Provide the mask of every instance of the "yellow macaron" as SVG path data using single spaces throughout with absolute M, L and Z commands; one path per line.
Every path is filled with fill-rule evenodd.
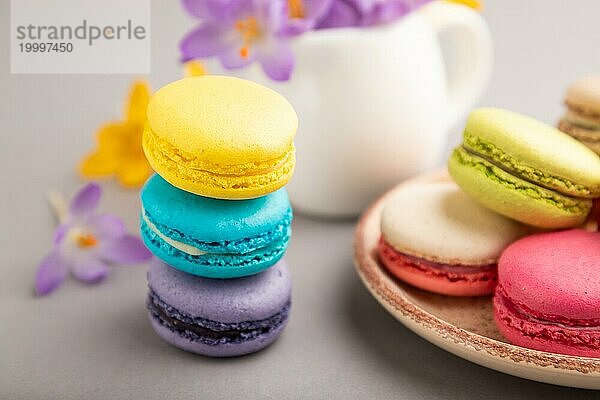
M 182 79 L 171 83 L 158 90 L 151 99 L 147 111 L 147 120 L 143 136 L 143 148 L 149 162 L 155 171 L 171 184 L 181 189 L 203 196 L 221 199 L 246 199 L 260 197 L 281 188 L 291 179 L 295 164 L 295 151 L 293 140 L 297 130 L 298 118 L 293 108 L 281 95 L 266 87 L 246 80 L 222 76 L 199 76 Z

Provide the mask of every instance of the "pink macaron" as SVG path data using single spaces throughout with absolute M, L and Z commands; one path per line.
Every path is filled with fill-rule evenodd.
M 432 182 L 414 182 L 401 185 L 388 199 L 382 213 L 381 230 L 382 234 L 379 245 L 379 257 L 389 272 L 401 280 L 413 286 L 436 293 L 454 296 L 475 296 L 492 294 L 497 282 L 497 261 L 501 253 L 509 244 L 523 236 L 526 231 L 523 226 L 489 210 L 473 200 L 453 182 L 446 181 Z
M 592 357 L 600 357 L 600 232 L 592 232 L 577 229 L 571 230 L 538 234 L 524 238 L 514 243 L 503 252 L 498 265 L 498 285 L 494 298 L 494 316 L 498 328 L 507 340 L 516 345 L 538 350 L 569 355 Z

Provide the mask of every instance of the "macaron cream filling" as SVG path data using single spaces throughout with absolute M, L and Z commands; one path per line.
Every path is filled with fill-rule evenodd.
M 150 288 L 147 303 L 147 307 L 152 317 L 163 326 L 193 341 L 199 341 L 208 345 L 218 345 L 228 343 L 237 343 L 257 338 L 278 328 L 287 321 L 291 303 L 288 301 L 281 311 L 263 320 L 249 321 L 234 323 L 224 323 L 203 318 L 194 317 L 168 305 Z
M 451 164 L 455 162 L 459 164 L 466 165 L 476 168 L 488 178 L 497 182 L 514 190 L 522 192 L 528 197 L 550 203 L 568 213 L 578 214 L 582 212 L 588 213 L 591 208 L 591 200 L 583 199 L 564 195 L 554 190 L 550 190 L 537 184 L 534 184 L 511 173 L 507 172 L 502 168 L 480 156 L 472 152 L 467 151 L 465 147 L 460 146 L 455 149 L 452 157 L 450 160 L 450 168 L 452 168 Z
M 596 129 L 575 124 L 564 117 L 558 124 L 559 129 L 564 132 L 587 145 L 588 147 L 600 144 L 600 125 L 596 131 Z
M 227 240 L 216 242 L 208 242 L 188 237 L 175 230 L 171 229 L 164 225 L 154 223 L 146 210 L 142 209 L 141 213 L 142 217 L 142 230 L 145 228 L 172 247 L 183 253 L 191 256 L 239 254 L 246 254 L 263 248 L 267 248 L 272 245 L 279 242 L 288 242 L 290 234 L 290 227 L 292 219 L 292 211 L 288 211 L 282 221 L 272 230 L 257 236 L 235 240 Z
M 589 122 L 596 122 L 596 124 L 600 125 L 600 112 L 592 110 L 588 108 L 581 105 L 574 104 L 574 103 L 567 100 L 566 103 L 571 117 L 575 116 Z
M 143 209 L 142 211 L 142 219 L 144 224 L 146 224 L 147 228 L 156 235 L 162 240 L 171 246 L 175 248 L 184 253 L 197 256 L 207 254 L 207 252 L 201 250 L 196 247 L 170 238 L 166 236 L 150 221 L 146 215 Z
M 588 329 L 598 330 L 600 327 L 600 318 L 586 319 L 575 319 L 553 314 L 542 313 L 535 311 L 523 304 L 517 304 L 510 299 L 502 285 L 499 285 L 496 290 L 496 294 L 503 305 L 511 314 L 517 315 L 520 319 L 524 319 L 546 324 L 550 324 L 569 328 Z
M 277 158 L 264 161 L 232 165 L 224 165 L 211 163 L 200 159 L 194 155 L 183 152 L 158 135 L 146 124 L 144 135 L 144 150 L 149 153 L 149 160 L 155 163 L 161 164 L 160 167 L 174 171 L 180 179 L 204 182 L 213 186 L 224 188 L 243 188 L 252 185 L 266 186 L 290 176 L 293 171 L 295 160 L 295 148 L 291 142 L 286 152 Z
M 515 176 L 535 185 L 538 185 L 544 188 L 557 191 L 562 194 L 572 197 L 585 198 L 592 198 L 600 196 L 600 187 L 590 188 L 572 181 L 563 177 L 552 175 L 528 165 L 525 164 L 491 143 L 486 142 L 482 140 L 468 131 L 465 131 L 463 142 L 461 148 L 472 156 L 481 158 L 491 164 L 507 173 Z
M 565 115 L 563 119 L 569 123 L 579 128 L 593 131 L 592 134 L 599 134 L 595 131 L 600 131 L 600 116 L 592 117 L 588 116 L 584 114 L 579 114 L 570 109 L 569 109 Z
M 499 327 L 502 334 L 510 337 L 510 342 L 521 346 L 539 350 L 579 356 L 598 357 L 598 348 L 600 348 L 600 331 L 596 328 L 583 328 L 567 326 L 533 319 L 524 314 L 520 314 L 508 309 L 502 309 L 501 299 L 495 295 L 494 300 L 495 319 L 504 325 Z
M 424 258 L 410 255 L 399 251 L 394 248 L 382 237 L 380 239 L 380 249 L 382 257 L 388 262 L 395 263 L 401 263 L 402 267 L 418 270 L 429 275 L 435 275 L 446 279 L 451 282 L 466 281 L 472 282 L 487 281 L 497 281 L 496 263 L 481 265 L 448 264 L 431 261 Z

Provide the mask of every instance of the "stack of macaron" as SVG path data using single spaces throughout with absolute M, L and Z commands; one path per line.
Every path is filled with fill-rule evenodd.
M 589 76 L 578 80 L 571 85 L 568 89 L 565 98 L 565 102 L 567 111 L 558 124 L 559 129 L 580 141 L 598 154 L 600 154 L 600 76 Z
M 600 233 L 582 229 L 592 209 L 593 201 L 600 198 L 600 158 L 583 144 L 563 132 L 528 117 L 503 109 L 483 108 L 472 112 L 465 127 L 463 141 L 454 151 L 448 163 L 448 170 L 454 181 L 416 181 L 405 185 L 389 199 L 383 210 L 379 251 L 382 262 L 393 275 L 416 287 L 445 295 L 464 296 L 494 294 L 494 316 L 500 332 L 512 343 L 535 349 L 574 355 L 600 357 L 600 309 L 596 306 L 600 300 Z
M 298 122 L 293 108 L 282 96 L 263 86 L 237 78 L 218 76 L 199 76 L 180 80 L 162 87 L 150 100 L 143 140 L 144 151 L 156 174 L 147 181 L 141 192 L 141 234 L 146 245 L 156 257 L 148 273 L 148 313 L 153 328 L 159 336 L 172 345 L 194 353 L 219 357 L 243 355 L 262 349 L 274 341 L 286 326 L 290 309 L 291 293 L 290 273 L 282 258 L 288 246 L 291 233 L 292 211 L 284 186 L 292 176 L 295 163 L 294 139 Z

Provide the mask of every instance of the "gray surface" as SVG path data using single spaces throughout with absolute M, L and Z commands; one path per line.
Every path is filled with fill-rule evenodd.
M 294 224 L 294 238 L 287 257 L 294 278 L 294 305 L 290 325 L 278 342 L 262 353 L 238 359 L 214 360 L 190 355 L 165 345 L 149 328 L 144 311 L 145 267 L 115 268 L 105 284 L 89 288 L 71 280 L 50 297 L 38 299 L 31 293 L 35 266 L 49 249 L 54 221 L 44 202 L 45 193 L 52 186 L 70 194 L 81 184 L 72 168 L 91 145 L 91 132 L 109 116 L 116 114 L 121 106 L 110 101 L 121 97 L 131 76 L 44 76 L 8 75 L 8 0 L 2 0 L 0 7 L 1 50 L 0 109 L 3 129 L 0 139 L 0 183 L 2 199 L 0 241 L 2 248 L 0 275 L 0 399 L 101 399 L 268 398 L 537 399 L 581 399 L 600 398 L 597 393 L 556 387 L 515 378 L 482 368 L 442 351 L 403 328 L 370 297 L 354 273 L 351 258 L 352 222 L 324 222 L 298 217 Z M 570 80 L 582 74 L 600 71 L 600 58 L 598 54 L 600 1 L 576 1 L 567 9 L 564 1 L 487 1 L 486 14 L 494 34 L 497 58 L 493 79 L 482 103 L 524 111 L 552 123 L 561 114 L 561 94 Z M 191 24 L 177 7 L 165 2 L 153 3 L 153 72 L 151 79 L 155 87 L 180 76 L 174 45 Z M 135 191 L 123 191 L 111 182 L 105 184 L 104 209 L 126 217 L 129 228 L 135 229 L 138 204 Z

